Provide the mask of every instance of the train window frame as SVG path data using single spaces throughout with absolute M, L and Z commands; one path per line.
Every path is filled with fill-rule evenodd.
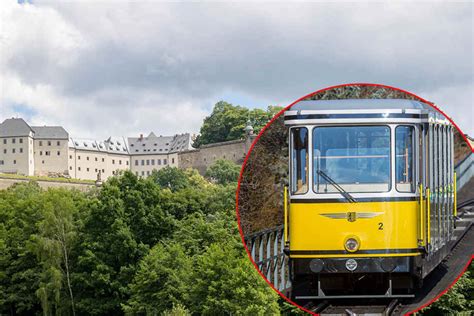
M 416 139 L 418 130 L 415 125 L 407 124 L 400 124 L 395 127 L 395 141 L 393 145 L 395 157 L 394 158 L 395 184 L 395 188 L 396 192 L 401 193 L 417 193 L 417 175 L 418 171 L 417 164 L 417 159 L 419 159 L 419 152 L 417 158 L 417 141 Z M 397 162 L 397 129 L 401 128 L 405 128 L 407 127 L 412 129 L 411 160 L 411 178 L 412 176 L 411 186 L 410 190 L 399 190 L 399 183 L 397 180 L 398 165 Z
M 391 125 L 387 124 L 379 124 L 376 123 L 372 124 L 356 124 L 358 125 L 350 124 L 321 125 L 316 125 L 312 128 L 311 133 L 311 160 L 312 180 L 311 182 L 312 192 L 317 195 L 327 195 L 325 194 L 333 195 L 340 194 L 340 191 L 330 192 L 318 192 L 316 189 L 316 175 L 314 171 L 315 170 L 314 155 L 315 151 L 314 136 L 318 128 L 339 127 L 385 127 L 388 131 L 389 149 L 388 158 L 389 156 L 388 185 L 388 189 L 384 191 L 348 191 L 349 193 L 354 194 L 383 194 L 390 193 L 393 187 L 392 182 L 393 171 L 392 170 L 393 161 L 392 156 L 393 151 L 392 138 L 392 130 Z
M 289 160 L 290 164 L 289 173 L 290 179 L 289 177 L 290 183 L 289 190 L 290 196 L 294 196 L 298 195 L 298 196 L 307 194 L 309 191 L 310 181 L 310 161 L 311 159 L 310 154 L 311 154 L 310 150 L 310 146 L 311 140 L 310 136 L 312 128 L 310 128 L 307 126 L 294 126 L 290 128 L 288 135 L 289 139 Z M 294 189 L 296 181 L 294 181 L 293 176 L 293 166 L 294 162 L 293 155 L 294 148 L 293 143 L 293 131 L 297 129 L 305 129 L 307 134 L 306 155 L 306 190 L 298 193 L 298 189 Z

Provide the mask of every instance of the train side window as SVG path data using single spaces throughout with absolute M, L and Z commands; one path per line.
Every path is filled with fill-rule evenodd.
M 291 175 L 292 179 L 291 188 L 291 194 L 305 194 L 308 190 L 308 163 L 309 159 L 308 154 L 308 132 L 307 128 L 303 127 L 297 127 L 291 129 L 291 156 L 292 164 Z
M 395 133 L 395 138 L 396 172 L 396 190 L 402 192 L 415 192 L 415 179 L 414 172 L 415 168 L 414 153 L 414 126 L 397 126 Z

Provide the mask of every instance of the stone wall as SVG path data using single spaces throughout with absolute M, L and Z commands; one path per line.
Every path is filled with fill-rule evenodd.
M 77 189 L 81 191 L 86 191 L 96 186 L 94 184 L 78 183 L 71 182 L 49 181 L 39 181 L 35 181 L 39 184 L 39 186 L 45 189 L 50 188 L 54 188 L 63 187 L 73 189 Z M 32 181 L 27 179 L 16 179 L 4 178 L 0 178 L 0 190 L 6 189 L 16 183 L 22 183 Z
M 182 152 L 178 155 L 178 166 L 183 169 L 192 168 L 197 169 L 200 174 L 204 175 L 208 167 L 214 163 L 217 159 L 224 159 L 232 161 L 237 164 L 241 165 L 256 135 L 251 135 L 245 139 L 211 144 L 201 146 L 201 148 Z

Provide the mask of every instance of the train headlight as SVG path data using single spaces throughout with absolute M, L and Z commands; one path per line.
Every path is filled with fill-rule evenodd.
M 360 243 L 358 239 L 354 237 L 350 237 L 345 240 L 344 245 L 345 249 L 349 252 L 356 252 L 360 247 Z

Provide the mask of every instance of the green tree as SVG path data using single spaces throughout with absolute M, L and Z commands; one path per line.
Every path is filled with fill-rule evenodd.
M 36 223 L 41 220 L 41 197 L 42 191 L 36 183 L 15 184 L 6 190 L 0 190 L 0 234 L 1 238 L 0 245 L 0 314 L 34 314 L 40 312 L 41 308 L 35 292 L 39 285 L 41 269 L 34 249 L 31 245 L 30 236 L 39 232 Z
M 83 314 L 118 314 L 122 313 L 121 304 L 129 300 L 130 294 L 129 285 L 134 277 L 141 259 L 148 253 L 149 249 L 159 242 L 164 236 L 168 236 L 174 229 L 174 220 L 161 206 L 161 188 L 151 179 L 142 179 L 127 171 L 122 175 L 108 180 L 102 187 L 96 198 L 91 199 L 89 212 L 84 222 L 84 228 L 81 237 L 81 250 L 78 260 L 80 272 L 76 276 L 77 293 L 81 293 L 77 298 L 77 309 Z
M 187 174 L 184 170 L 173 167 L 168 166 L 157 171 L 155 169 L 150 177 L 151 180 L 156 182 L 161 188 L 167 188 L 174 192 L 175 191 L 183 189 L 190 186 L 190 181 Z
M 54 311 L 66 306 L 70 306 L 72 315 L 75 315 L 74 298 L 71 281 L 71 251 L 76 239 L 78 229 L 75 217 L 76 217 L 77 209 L 72 196 L 77 192 L 65 189 L 57 189 L 53 190 L 49 190 L 43 194 L 42 207 L 42 220 L 38 222 L 39 232 L 32 237 L 35 242 L 35 248 L 39 258 L 39 262 L 42 267 L 41 279 L 37 293 L 41 301 L 44 315 L 52 315 Z M 67 290 L 68 303 L 63 298 L 63 286 L 65 282 Z
M 224 101 L 220 101 L 216 103 L 210 116 L 206 117 L 204 120 L 200 130 L 200 134 L 195 140 L 193 146 L 197 148 L 203 145 L 213 143 L 240 139 L 245 136 L 245 130 L 248 120 L 252 124 L 255 132 L 259 132 L 267 123 L 282 107 L 270 106 L 266 110 L 258 109 L 251 110 L 241 106 L 235 106 Z
M 265 282 L 256 271 L 249 260 L 243 254 L 243 246 L 237 247 L 227 244 L 217 243 L 211 245 L 206 252 L 197 257 L 195 265 L 195 273 L 193 277 L 193 287 L 191 293 L 191 310 L 197 314 L 208 315 L 213 315 L 218 311 L 223 314 L 242 315 L 272 315 L 279 314 L 279 307 L 277 302 L 278 296 Z
M 240 167 L 231 161 L 223 159 L 220 159 L 215 161 L 212 165 L 207 168 L 206 176 L 217 182 L 218 184 L 222 184 L 224 185 L 233 182 L 237 182 L 240 172 Z
M 126 314 L 146 313 L 148 315 L 154 315 L 165 312 L 168 309 L 186 299 L 191 281 L 192 265 L 191 259 L 187 257 L 181 245 L 175 243 L 163 244 L 159 243 L 151 249 L 148 255 L 144 257 L 140 264 L 136 275 L 132 283 L 130 284 L 131 296 L 127 303 L 122 306 Z

